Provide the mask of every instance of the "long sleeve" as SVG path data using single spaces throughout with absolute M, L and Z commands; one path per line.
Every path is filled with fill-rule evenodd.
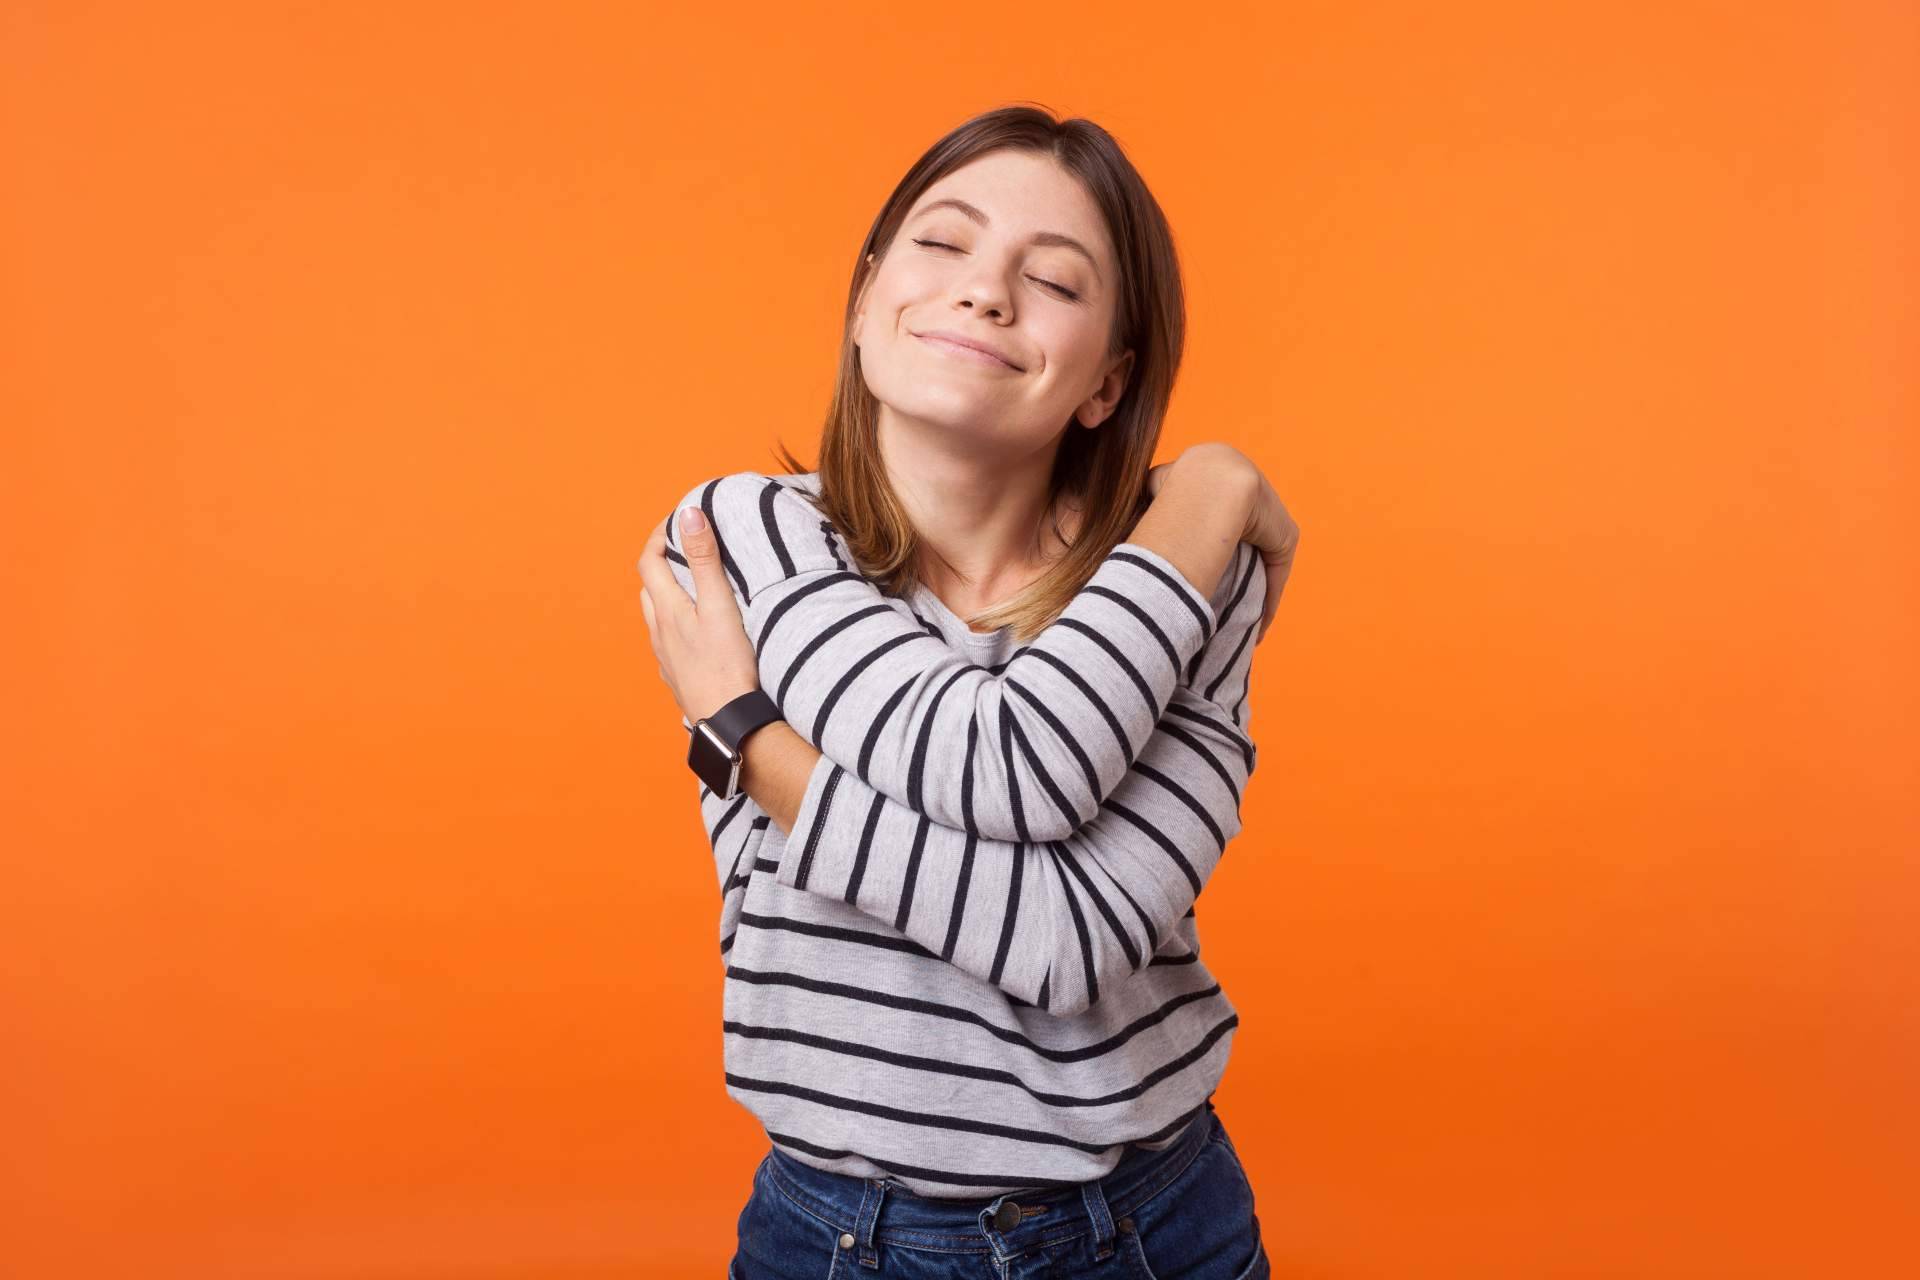
M 775 878 L 782 884 L 841 900 L 890 925 L 940 958 L 1057 1017 L 1080 1014 L 1146 964 L 1191 907 L 1241 825 L 1238 808 L 1256 759 L 1244 715 L 1255 631 L 1263 613 L 1265 581 L 1255 549 L 1244 543 L 1238 555 L 1249 561 L 1201 666 L 1211 672 L 1196 689 L 1181 686 L 1135 763 L 1089 822 L 1063 838 L 1012 842 L 988 839 L 937 822 L 889 798 L 825 754 L 815 766 Z
M 743 792 L 730 800 L 722 800 L 705 783 L 696 780 L 701 819 L 714 858 L 720 893 L 719 946 L 723 961 L 729 958 L 744 904 L 744 891 L 756 868 L 772 819 Z
M 716 872 L 722 899 L 747 878 L 771 820 L 744 791 L 729 800 L 723 800 L 703 782 L 696 780 L 702 824 L 715 859 Z
M 679 510 L 697 505 L 709 519 L 759 664 L 761 682 L 793 728 L 855 780 L 941 824 L 984 839 L 1028 842 L 1063 840 L 1089 822 L 1130 771 L 1183 682 L 1244 683 L 1222 654 L 1203 655 L 1216 634 L 1216 608 L 1168 560 L 1141 544 L 1120 543 L 1054 623 L 995 671 L 979 667 L 948 647 L 935 630 L 850 567 L 832 526 L 802 492 L 756 472 L 738 472 L 697 485 L 677 505 L 668 525 L 668 557 L 680 585 L 697 598 L 697 590 L 679 546 Z

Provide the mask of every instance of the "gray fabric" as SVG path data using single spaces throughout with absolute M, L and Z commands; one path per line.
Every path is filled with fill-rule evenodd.
M 1121 542 L 1054 625 L 1016 651 L 1008 630 L 974 634 L 926 587 L 895 599 L 856 573 L 833 528 L 809 501 L 819 477 L 737 472 L 696 486 L 674 509 L 667 554 L 680 585 L 697 597 L 677 528 L 680 508 L 701 506 L 719 536 L 729 581 L 759 656 L 761 680 L 795 730 L 822 751 L 789 838 L 744 794 L 725 802 L 695 781 L 722 892 L 723 1020 L 726 1088 L 797 1161 L 851 1177 L 895 1177 L 920 1196 L 977 1198 L 1088 1181 L 1110 1172 L 1130 1144 L 1164 1148 L 1203 1105 L 1221 1080 L 1238 1016 L 1201 961 L 1192 904 L 1233 836 L 1256 752 L 1247 732 L 1248 677 L 1266 581 L 1256 549 L 1243 541 L 1214 593 L 1205 597 L 1161 555 Z

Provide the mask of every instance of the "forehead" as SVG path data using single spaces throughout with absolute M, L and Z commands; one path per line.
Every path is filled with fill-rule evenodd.
M 1102 262 L 1111 261 L 1112 249 L 1100 212 L 1078 178 L 1047 156 L 1003 150 L 982 156 L 947 174 L 929 186 L 916 201 L 908 217 L 916 217 L 941 200 L 959 200 L 979 211 L 993 233 L 1019 238 L 1053 234 L 1064 235 L 1085 243 Z M 941 211 L 956 217 L 966 216 L 949 204 Z

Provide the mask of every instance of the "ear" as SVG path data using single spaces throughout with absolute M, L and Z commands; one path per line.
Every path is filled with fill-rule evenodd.
M 1111 414 L 1125 391 L 1134 362 L 1134 352 L 1130 347 L 1115 362 L 1104 377 L 1093 395 L 1076 408 L 1074 419 L 1076 424 L 1089 429 L 1097 427 Z
M 868 253 L 866 275 L 861 285 L 855 304 L 855 313 L 852 326 L 852 340 L 858 347 L 863 330 L 865 307 L 875 274 L 874 264 L 876 260 L 876 254 Z

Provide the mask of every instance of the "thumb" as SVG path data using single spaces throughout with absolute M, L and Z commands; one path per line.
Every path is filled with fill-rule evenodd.
M 719 608 L 734 604 L 731 588 L 727 581 L 717 538 L 703 511 L 697 507 L 688 507 L 680 515 L 683 549 L 697 588 L 696 606 L 710 602 Z

